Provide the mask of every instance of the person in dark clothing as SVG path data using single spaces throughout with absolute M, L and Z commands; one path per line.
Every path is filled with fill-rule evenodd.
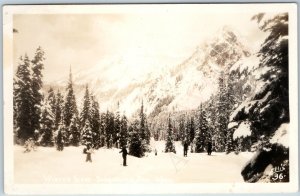
M 85 150 L 83 151 L 87 154 L 86 158 L 86 162 L 89 162 L 87 161 L 92 162 L 91 156 L 92 150 L 89 144 L 88 144 Z
M 127 166 L 127 165 L 126 161 L 128 152 L 127 151 L 126 146 L 123 146 L 122 150 L 118 153 L 122 153 L 123 161 L 123 166 Z
M 59 129 L 57 137 L 57 149 L 58 151 L 62 151 L 64 146 L 63 145 L 63 137 L 61 132 Z
M 209 141 L 207 145 L 207 151 L 208 155 L 211 155 L 212 151 L 212 143 Z
M 184 157 L 187 157 L 188 145 L 188 143 L 186 141 L 184 144 Z

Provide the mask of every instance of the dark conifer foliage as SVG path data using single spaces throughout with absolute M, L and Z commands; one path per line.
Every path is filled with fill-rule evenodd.
M 129 141 L 129 154 L 138 157 L 143 157 L 144 155 L 144 151 L 142 143 L 141 135 L 139 127 L 140 122 L 139 124 L 138 120 L 135 120 L 129 127 L 129 132 L 130 136 Z
M 54 113 L 55 121 L 55 130 L 57 130 L 59 126 L 59 125 L 62 121 L 62 115 L 64 104 L 63 97 L 61 93 L 59 92 L 61 91 L 57 91 L 56 95 L 55 98 L 56 96 L 55 107 L 55 115 Z
M 72 73 L 70 68 L 69 79 L 68 84 L 66 89 L 66 93 L 63 110 L 63 121 L 66 127 L 70 127 L 69 126 L 71 122 L 72 117 L 73 119 L 73 115 L 78 115 L 78 113 L 75 96 L 73 88 Z
M 257 20 L 262 31 L 270 33 L 269 34 L 262 45 L 258 54 L 260 58 L 260 64 L 258 69 L 263 68 L 268 70 L 257 80 L 263 84 L 264 84 L 259 90 L 237 108 L 231 120 L 240 123 L 249 123 L 252 131 L 250 139 L 251 138 L 257 151 L 258 155 L 251 160 L 251 165 L 247 165 L 242 172 L 242 174 L 245 180 L 251 182 L 255 182 L 264 177 L 263 172 L 266 166 L 270 164 L 274 166 L 279 165 L 284 161 L 287 168 L 289 164 L 288 156 L 289 152 L 289 148 L 276 143 L 274 144 L 270 143 L 271 138 L 279 127 L 285 123 L 289 123 L 289 110 L 288 61 L 288 13 L 279 14 L 272 18 L 264 21 L 264 13 L 252 17 Z M 265 159 L 267 154 L 272 154 L 272 157 L 278 157 L 284 160 L 274 159 Z M 262 166 L 263 163 L 263 168 L 258 169 L 256 166 Z M 240 138 L 238 139 L 245 140 L 249 138 Z
M 78 116 L 78 112 L 76 102 L 75 94 L 73 88 L 72 74 L 71 69 L 70 69 L 68 85 L 66 89 L 66 94 L 63 109 L 63 113 L 62 115 L 63 119 L 63 123 L 66 128 L 65 139 L 65 145 L 69 145 L 70 143 L 70 137 L 72 134 L 71 132 L 70 134 L 70 129 L 69 129 L 71 121 L 74 117 L 76 119 Z
M 55 136 L 56 147 L 58 151 L 62 151 L 64 147 L 65 137 L 64 137 L 66 130 L 65 126 L 61 123 L 60 122 L 58 129 L 56 137 Z
M 195 151 L 196 153 L 203 152 L 205 151 L 207 144 L 210 140 L 210 136 L 208 124 L 207 115 L 205 109 L 204 111 L 201 103 L 200 108 L 199 116 L 198 127 L 196 132 L 195 143 Z
M 90 120 L 86 120 L 83 127 L 82 134 L 82 144 L 86 146 L 89 145 L 93 147 L 93 135 L 90 122 L 88 121 Z
M 85 92 L 83 99 L 82 110 L 81 108 L 80 119 L 80 128 L 82 129 L 85 125 L 86 120 L 87 120 L 91 121 L 90 110 L 91 106 L 90 95 L 88 85 L 86 85 Z
M 173 132 L 173 128 L 171 123 L 171 119 L 169 115 L 168 122 L 168 126 L 166 140 L 165 152 L 171 152 L 176 153 L 176 151 L 174 143 Z
M 40 129 L 39 130 L 39 138 L 38 143 L 43 146 L 53 146 L 54 144 L 54 140 L 55 120 L 55 115 L 54 117 L 55 111 L 55 96 L 54 92 L 52 88 L 50 88 L 48 92 L 48 97 L 44 99 L 41 109 L 41 115 L 39 125 Z
M 91 96 L 91 100 L 90 115 L 91 128 L 93 133 L 93 144 L 96 149 L 97 149 L 101 146 L 100 137 L 101 136 L 100 133 L 100 117 L 99 104 L 95 97 L 96 96 Z
M 120 147 L 127 146 L 129 134 L 128 133 L 128 121 L 125 115 L 123 115 L 121 120 L 120 133 Z
M 71 120 L 70 127 L 69 125 L 68 132 L 68 139 L 69 145 L 76 146 L 78 146 L 80 143 L 81 135 L 79 127 L 79 120 L 77 116 L 75 115 L 74 115 Z
M 34 137 L 35 130 L 32 125 L 32 116 L 34 112 L 33 107 L 34 109 L 34 104 L 32 86 L 32 81 L 30 73 L 30 61 L 26 53 L 24 57 L 25 58 L 21 57 L 14 80 L 14 102 L 15 110 L 14 119 L 15 117 L 14 123 L 15 123 L 14 127 L 16 127 L 17 142 L 23 144 L 27 140 Z
M 38 47 L 36 51 L 35 55 L 32 61 L 31 60 L 32 66 L 32 79 L 31 84 L 33 100 L 32 109 L 33 112 L 31 117 L 32 123 L 31 127 L 34 131 L 38 131 L 40 127 L 39 124 L 40 119 L 41 115 L 41 108 L 43 96 L 41 90 L 43 86 L 43 79 L 42 81 L 43 76 L 42 72 L 44 68 L 45 53 L 41 47 Z

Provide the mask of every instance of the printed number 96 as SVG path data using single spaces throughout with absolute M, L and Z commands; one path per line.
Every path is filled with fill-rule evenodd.
M 277 179 L 281 180 L 285 177 L 284 176 L 282 173 L 278 174 L 279 173 L 274 173 L 273 178 L 272 176 L 272 180 L 277 181 L 275 180 L 279 180 Z

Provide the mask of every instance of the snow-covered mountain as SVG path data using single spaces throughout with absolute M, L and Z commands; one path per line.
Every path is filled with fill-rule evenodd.
M 208 100 L 212 94 L 216 93 L 218 86 L 218 76 L 222 70 L 229 69 L 235 66 L 240 62 L 246 59 L 251 55 L 251 51 L 248 50 L 244 40 L 235 31 L 228 27 L 224 27 L 214 35 L 210 40 L 206 40 L 197 47 L 192 55 L 178 65 L 161 65 L 152 58 L 147 57 L 137 54 L 134 59 L 125 56 L 113 58 L 113 60 L 103 63 L 104 66 L 95 65 L 93 68 L 73 74 L 73 78 L 77 99 L 80 105 L 84 90 L 84 86 L 88 83 L 90 90 L 97 96 L 102 111 L 108 110 L 116 110 L 118 101 L 120 104 L 120 111 L 125 113 L 129 116 L 134 115 L 141 105 L 142 100 L 143 101 L 146 114 L 153 118 L 160 116 L 163 113 L 174 111 L 192 110 L 197 108 L 201 102 Z M 67 82 L 67 78 L 48 85 L 60 88 L 65 88 Z M 142 63 L 147 63 L 147 66 L 139 66 Z M 135 64 L 134 69 L 129 65 Z M 144 70 L 145 67 L 150 69 Z

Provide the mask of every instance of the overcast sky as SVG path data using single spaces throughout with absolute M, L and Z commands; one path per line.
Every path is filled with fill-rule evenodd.
M 106 64 L 115 58 L 123 57 L 132 61 L 125 66 L 144 66 L 142 69 L 148 70 L 150 61 L 156 62 L 154 66 L 161 66 L 177 64 L 190 56 L 198 45 L 215 34 L 220 29 L 225 25 L 230 26 L 236 30 L 246 41 L 250 48 L 257 48 L 265 35 L 258 28 L 256 22 L 250 20 L 256 12 L 233 14 L 224 13 L 216 14 L 204 14 L 201 12 L 184 13 L 167 11 L 168 13 L 152 13 L 116 14 L 72 14 L 64 15 L 58 14 L 36 15 L 14 15 L 13 25 L 19 32 L 14 34 L 14 64 L 18 63 L 18 58 L 26 53 L 32 58 L 35 50 L 39 45 L 45 50 L 46 56 L 44 76 L 46 81 L 53 81 L 59 79 L 68 75 L 69 66 L 71 65 L 74 72 L 96 66 L 110 66 Z M 139 60 L 135 63 L 135 58 L 137 55 Z

